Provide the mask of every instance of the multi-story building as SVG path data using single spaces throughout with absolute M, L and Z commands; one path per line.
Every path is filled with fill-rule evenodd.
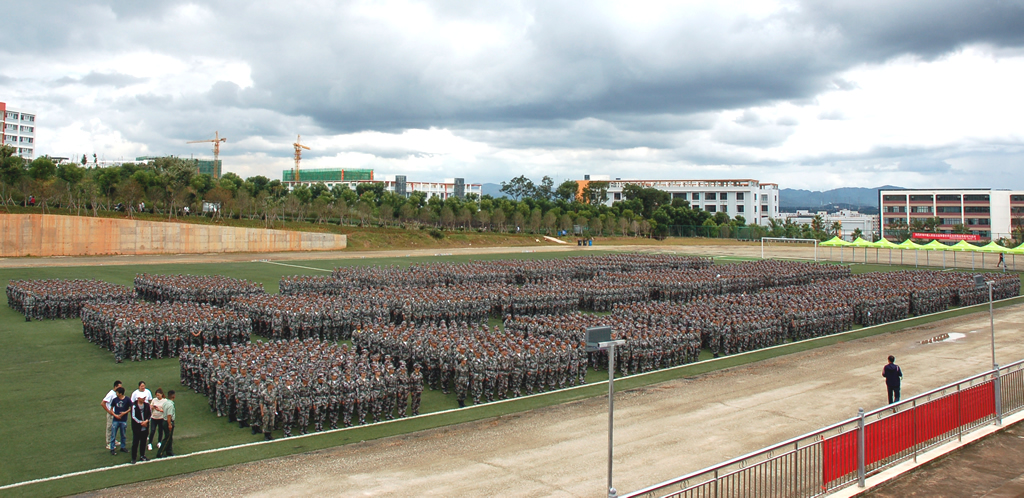
M 584 180 L 578 182 L 581 190 L 593 182 L 608 182 L 608 205 L 623 200 L 623 188 L 627 185 L 655 188 L 669 193 L 672 200 L 679 199 L 688 201 L 691 207 L 713 213 L 723 212 L 731 217 L 742 216 L 749 223 L 768 225 L 770 219 L 779 217 L 779 189 L 777 184 L 748 179 L 720 180 L 624 180 L 617 178 L 613 180 L 604 175 L 586 175 Z
M 210 176 L 215 180 L 220 178 L 222 171 L 222 160 L 192 159 L 196 165 L 198 174 L 206 174 Z M 174 158 L 177 157 L 172 155 L 170 156 L 142 156 L 134 158 L 136 162 L 147 162 L 166 157 Z M 117 164 L 123 163 L 125 161 L 119 161 Z
M 837 222 L 841 225 L 838 236 L 851 243 L 854 239 L 853 235 L 858 228 L 863 238 L 870 241 L 880 233 L 880 219 L 878 215 L 870 215 L 847 209 L 843 209 L 832 213 L 825 211 L 812 212 L 808 210 L 798 210 L 794 213 L 781 213 L 780 218 L 800 225 L 811 224 L 816 216 L 820 216 L 827 231 Z
M 12 108 L 0 101 L 0 119 L 2 134 L 2 144 L 17 148 L 16 154 L 28 160 L 35 158 L 35 128 L 36 114 Z
M 405 175 L 385 175 L 381 178 L 375 179 L 373 169 L 311 169 L 299 171 L 299 182 L 295 181 L 295 170 L 282 170 L 282 181 L 291 188 L 301 184 L 309 186 L 318 183 L 322 183 L 329 188 L 339 185 L 345 185 L 354 191 L 360 184 L 383 183 L 386 191 L 407 197 L 414 192 L 425 192 L 428 199 L 435 196 L 445 199 L 452 196 L 463 198 L 467 194 L 475 194 L 478 198 L 482 193 L 482 184 L 466 184 L 463 178 L 448 178 L 441 182 L 410 182 Z
M 937 229 L 939 233 L 953 233 L 956 226 L 960 225 L 971 234 L 978 235 L 981 239 L 988 240 L 1011 237 L 1014 229 L 1024 225 L 1024 191 L 980 189 L 935 189 L 879 190 L 879 207 L 882 219 L 882 235 L 892 238 L 895 227 L 903 224 L 913 225 L 916 220 L 926 221 L 938 217 Z

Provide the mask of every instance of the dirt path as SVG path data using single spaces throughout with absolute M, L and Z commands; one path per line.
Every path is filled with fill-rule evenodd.
M 895 333 L 849 342 L 692 378 L 664 383 L 616 395 L 615 485 L 621 491 L 630 491 L 723 461 L 855 415 L 858 407 L 872 408 L 885 404 L 885 390 L 879 373 L 887 355 L 894 354 L 905 373 L 904 396 L 910 396 L 987 369 L 990 365 L 987 312 Z M 356 496 L 603 496 L 605 492 L 607 437 L 607 398 L 601 397 L 519 414 L 423 432 L 105 490 L 96 494 L 143 496 L 171 488 L 181 495 L 303 496 L 308 495 Z M 996 312 L 997 348 L 1001 364 L 1024 357 L 1024 306 L 1014 306 Z M 924 344 L 919 342 L 945 332 L 959 332 L 966 335 L 955 341 Z

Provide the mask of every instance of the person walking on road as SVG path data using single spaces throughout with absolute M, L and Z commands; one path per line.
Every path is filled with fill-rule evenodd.
M 888 363 L 883 368 L 882 375 L 885 379 L 888 395 L 888 402 L 891 404 L 900 401 L 900 396 L 901 380 L 903 375 L 899 366 L 895 364 L 895 357 L 891 355 L 888 358 Z

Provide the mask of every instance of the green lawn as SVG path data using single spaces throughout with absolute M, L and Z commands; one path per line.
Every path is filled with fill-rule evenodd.
M 102 449 L 105 418 L 98 404 L 116 378 L 124 382 L 128 390 L 144 379 L 150 389 L 177 390 L 180 422 L 175 436 L 178 455 L 258 441 L 250 432 L 209 413 L 206 399 L 179 385 L 177 358 L 115 364 L 110 353 L 84 340 L 80 320 L 28 321 L 6 306 L 6 296 L 0 310 L 0 417 L 0 486 L 18 482 L 125 463 L 130 459 L 122 454 L 114 457 Z M 266 444 L 68 478 L 4 490 L 0 494 L 23 495 L 61 495 L 176 474 L 317 449 L 511 413 L 607 393 L 607 386 L 593 386 L 427 417 Z M 327 274 L 316 270 L 258 262 L 208 264 L 80 267 L 0 270 L 0 287 L 5 287 L 10 279 L 94 278 L 130 286 L 137 272 L 205 274 L 220 274 L 262 282 L 267 292 L 276 293 L 281 275 Z M 836 336 L 740 355 L 617 381 L 617 387 L 629 388 L 687 376 L 901 328 L 893 325 L 858 330 L 842 336 Z M 497 255 L 290 262 L 286 264 L 329 270 L 337 265 L 404 264 L 414 262 L 522 258 L 550 258 L 596 253 L 590 251 L 553 254 L 519 253 Z M 428 413 L 456 408 L 454 396 L 425 390 L 421 412 Z M 854 265 L 855 273 L 904 269 L 890 266 Z M 607 380 L 605 372 L 590 372 L 589 383 Z M 935 316 L 918 319 L 920 323 L 939 319 Z M 950 314 L 964 314 L 971 310 L 953 310 Z

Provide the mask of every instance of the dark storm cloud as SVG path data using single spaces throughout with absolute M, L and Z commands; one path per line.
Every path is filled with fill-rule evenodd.
M 186 71 L 198 66 L 237 63 L 249 67 L 251 83 L 215 74 L 198 89 L 120 91 L 113 100 L 67 107 L 69 113 L 98 118 L 129 140 L 179 154 L 185 140 L 204 138 L 216 129 L 229 138 L 228 147 L 252 135 L 287 144 L 299 129 L 325 135 L 363 131 L 399 132 L 406 129 L 447 128 L 457 135 L 498 148 L 619 150 L 643 147 L 662 150 L 669 161 L 716 164 L 786 165 L 793 161 L 765 161 L 749 151 L 783 144 L 800 123 L 792 117 L 768 118 L 750 110 L 735 121 L 721 122 L 719 111 L 748 109 L 780 103 L 811 104 L 822 91 L 854 91 L 858 85 L 841 77 L 845 71 L 907 55 L 931 60 L 973 44 L 987 44 L 995 51 L 1019 53 L 1024 45 L 1024 4 L 1018 2 L 803 0 L 765 17 L 747 16 L 740 7 L 691 4 L 637 21 L 602 2 L 452 2 L 384 6 L 374 3 L 227 1 L 209 3 L 84 1 L 74 2 L 16 2 L 4 10 L 10 18 L 37 21 L 12 23 L 0 31 L 0 63 L 22 57 L 69 65 L 78 60 L 110 60 L 128 52 L 179 61 Z M 60 85 L 121 88 L 160 80 L 126 75 L 146 72 L 103 66 L 79 78 L 59 79 Z M 927 151 L 872 151 L 833 160 L 872 162 L 888 156 L 908 171 L 943 171 L 941 161 L 928 168 L 909 159 Z M 384 146 L 349 150 L 390 158 L 413 157 L 417 151 Z M 722 149 L 689 147 L 688 134 L 702 130 Z M 842 109 L 822 111 L 819 119 L 842 119 Z M 11 86 L 18 81 L 0 76 L 0 85 Z M 830 158 L 797 158 L 808 163 Z

